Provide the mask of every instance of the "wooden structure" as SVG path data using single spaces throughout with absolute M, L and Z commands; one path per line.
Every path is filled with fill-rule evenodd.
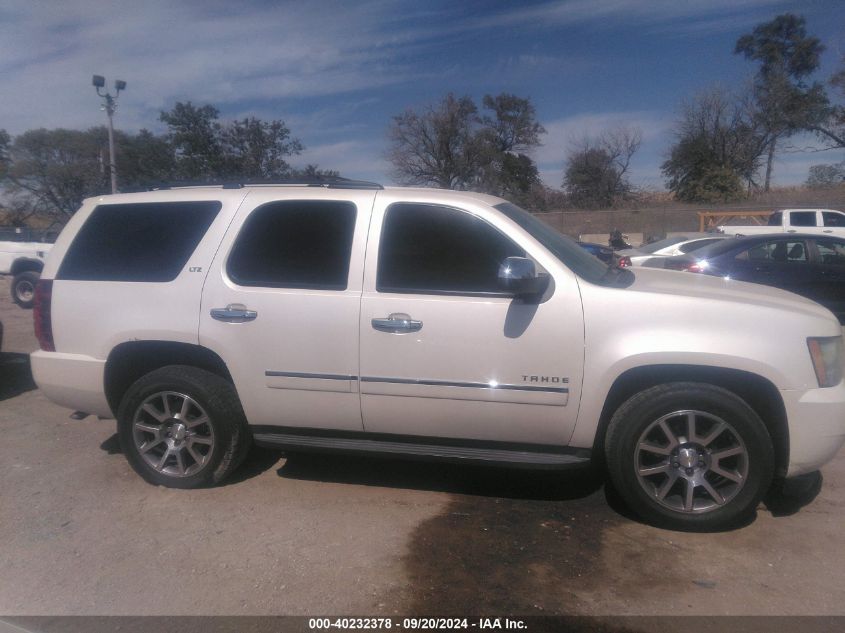
M 754 211 L 708 211 L 698 212 L 699 222 L 699 231 L 704 232 L 709 229 L 713 229 L 719 226 L 726 224 L 730 219 L 737 218 L 748 219 L 756 225 L 765 225 L 768 217 L 774 212 L 770 210 Z

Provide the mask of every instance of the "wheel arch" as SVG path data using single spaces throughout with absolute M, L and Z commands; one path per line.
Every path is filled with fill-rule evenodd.
M 17 258 L 12 264 L 10 268 L 10 275 L 15 276 L 27 271 L 35 272 L 40 274 L 43 270 L 43 262 L 37 259 L 27 258 Z
M 148 340 L 146 341 L 133 341 L 122 343 L 113 348 L 107 359 L 104 371 L 104 391 L 111 410 L 116 416 L 122 398 L 126 391 L 136 380 L 154 370 L 171 365 L 186 365 L 200 368 L 219 376 L 234 385 L 230 372 L 221 357 L 207 348 L 193 344 L 165 341 Z
M 786 410 L 781 396 L 776 386 L 766 378 L 751 372 L 727 368 L 676 364 L 661 364 L 632 368 L 619 375 L 613 383 L 607 395 L 601 413 L 593 447 L 593 458 L 603 459 L 605 437 L 610 420 L 617 409 L 634 394 L 657 385 L 673 382 L 697 382 L 715 385 L 732 392 L 745 401 L 759 416 L 766 426 L 773 443 L 775 454 L 775 472 L 777 477 L 785 477 L 789 461 L 789 437 Z

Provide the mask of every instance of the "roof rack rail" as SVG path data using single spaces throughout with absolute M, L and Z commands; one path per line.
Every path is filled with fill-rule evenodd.
M 246 186 L 275 185 L 318 187 L 341 189 L 355 189 L 378 190 L 384 189 L 381 184 L 367 181 L 353 180 L 341 177 L 325 176 L 312 178 L 274 179 L 259 180 L 247 179 L 192 181 L 179 181 L 149 185 L 145 190 L 165 190 L 186 187 L 219 186 L 225 189 L 240 189 Z

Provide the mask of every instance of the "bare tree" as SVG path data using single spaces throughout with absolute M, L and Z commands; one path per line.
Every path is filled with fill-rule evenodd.
M 642 131 L 637 127 L 620 126 L 593 137 L 586 136 L 572 143 L 567 157 L 563 183 L 572 203 L 576 206 L 587 208 L 595 208 L 611 206 L 618 200 L 630 195 L 632 188 L 628 175 L 632 158 L 641 145 Z
M 480 122 L 475 104 L 469 96 L 457 98 L 451 92 L 436 106 L 429 106 L 421 114 L 409 109 L 402 114 L 394 117 L 388 133 L 392 145 L 387 155 L 393 166 L 393 177 L 402 184 L 419 185 L 433 185 L 448 189 L 465 189 L 474 179 L 482 149 L 477 133 Z
M 471 189 L 505 197 L 518 203 L 524 203 L 531 198 L 533 189 L 540 185 L 539 174 L 535 163 L 526 152 L 540 144 L 539 137 L 546 131 L 536 120 L 536 112 L 529 99 L 506 93 L 496 96 L 486 95 L 482 103 L 486 112 L 483 118 L 470 97 L 457 98 L 450 93 L 437 106 L 429 106 L 420 113 L 410 110 L 394 118 L 388 132 L 391 145 L 387 155 L 393 166 L 393 178 L 404 184 L 430 185 L 452 189 Z

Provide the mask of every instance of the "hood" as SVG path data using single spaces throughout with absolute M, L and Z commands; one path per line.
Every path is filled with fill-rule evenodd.
M 787 291 L 767 286 L 727 279 L 701 274 L 645 268 L 638 268 L 634 274 L 636 280 L 623 291 L 646 293 L 696 299 L 710 303 L 723 302 L 783 310 L 815 317 L 834 319 L 831 312 L 816 302 Z

